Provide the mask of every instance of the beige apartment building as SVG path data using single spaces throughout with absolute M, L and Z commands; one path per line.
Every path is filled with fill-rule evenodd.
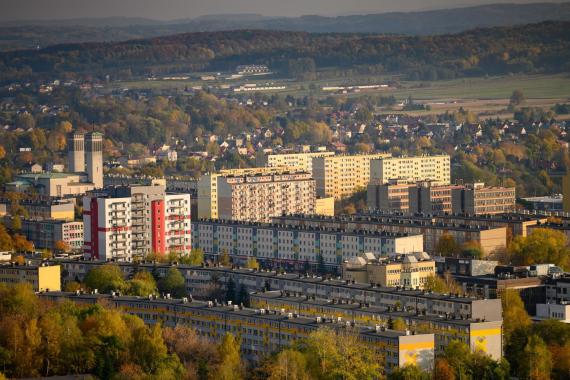
M 343 279 L 363 284 L 374 284 L 383 287 L 392 287 L 399 286 L 410 287 L 416 289 L 422 289 L 429 277 L 434 276 L 436 272 L 435 261 L 430 258 L 430 256 L 423 252 L 399 256 L 395 258 L 389 258 L 377 259 L 375 255 L 368 252 L 353 258 L 343 263 Z
M 453 203 L 454 207 L 453 212 L 460 212 L 472 215 L 486 215 L 508 213 L 515 211 L 516 195 L 516 188 L 494 187 L 487 187 L 482 183 L 474 183 L 461 188 L 458 188 L 453 191 Z
M 316 196 L 315 182 L 310 173 L 302 172 L 267 174 L 228 176 L 218 176 L 217 181 L 217 196 L 218 218 L 254 222 L 269 222 L 272 217 L 287 214 L 315 214 Z
M 279 166 L 274 167 L 263 167 L 251 168 L 229 169 L 222 170 L 216 173 L 212 173 L 204 175 L 198 180 L 197 190 L 198 212 L 197 216 L 201 219 L 216 219 L 219 217 L 218 208 L 218 178 L 221 177 L 231 176 L 262 175 L 276 173 L 294 172 L 297 171 L 295 168 Z
M 450 157 L 447 155 L 436 155 L 432 156 L 396 157 L 384 157 L 373 160 L 370 164 L 370 182 L 376 184 L 383 184 L 387 183 L 391 180 L 404 180 L 413 183 L 420 181 L 430 180 L 435 185 L 447 185 L 451 183 L 450 166 Z
M 322 157 L 313 158 L 312 164 L 313 174 L 317 184 L 317 195 L 320 197 L 333 197 L 337 200 L 351 195 L 361 188 L 366 188 L 370 180 L 371 161 L 391 156 L 387 153 L 378 153 L 376 154 L 350 155 L 346 155 Z
M 294 168 L 312 173 L 312 162 L 314 158 L 335 156 L 334 152 L 325 151 L 323 152 L 291 153 L 279 154 L 271 154 L 264 157 L 265 162 L 262 163 L 266 166 L 273 167 L 285 166 Z
M 315 214 L 317 215 L 328 216 L 334 216 L 335 212 L 335 201 L 333 197 L 327 197 L 325 198 L 318 198 L 316 199 L 315 208 Z

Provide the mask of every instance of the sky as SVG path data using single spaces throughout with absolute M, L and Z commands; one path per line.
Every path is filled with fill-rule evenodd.
M 168 20 L 192 18 L 204 15 L 217 14 L 253 13 L 269 16 L 296 16 L 314 14 L 331 16 L 351 14 L 380 13 L 398 11 L 417 11 L 434 9 L 451 8 L 498 3 L 521 3 L 556 2 L 556 0 L 420 0 L 0 0 L 0 21 L 31 20 L 54 20 L 76 18 L 93 18 L 122 16 L 127 17 L 138 17 L 161 20 Z

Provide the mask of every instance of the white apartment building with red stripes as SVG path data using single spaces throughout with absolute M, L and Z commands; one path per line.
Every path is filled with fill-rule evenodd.
M 171 252 L 178 252 L 184 254 L 189 254 L 191 249 L 190 194 L 165 194 L 164 187 L 154 186 L 133 186 L 112 189 L 105 195 L 93 195 L 84 197 L 83 202 L 84 212 L 84 257 L 105 260 L 131 261 L 133 256 L 143 257 L 152 252 L 159 254 L 167 254 Z

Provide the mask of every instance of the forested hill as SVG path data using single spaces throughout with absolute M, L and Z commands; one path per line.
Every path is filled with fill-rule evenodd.
M 185 34 L 115 43 L 90 43 L 53 46 L 45 49 L 0 53 L 0 82 L 31 78 L 52 78 L 64 75 L 68 77 L 89 75 L 95 77 L 109 74 L 113 79 L 161 73 L 231 70 L 238 64 L 253 63 L 268 64 L 271 68 L 292 76 L 302 77 L 324 69 L 340 71 L 351 70 L 366 73 L 398 72 L 419 79 L 445 79 L 460 76 L 474 76 L 526 72 L 553 72 L 570 71 L 570 22 L 546 22 L 513 27 L 478 29 L 453 35 L 421 36 L 400 36 L 345 34 L 311 34 L 303 32 L 255 31 L 210 32 Z
M 317 33 L 373 33 L 415 35 L 428 35 L 459 32 L 482 27 L 510 26 L 548 21 L 570 21 L 570 3 L 560 3 L 508 4 L 492 4 L 468 7 L 415 12 L 394 12 L 330 17 L 311 15 L 296 17 L 269 17 L 256 14 L 239 14 L 203 16 L 192 19 L 165 21 L 131 18 L 76 19 L 64 20 L 16 22 L 0 24 L 0 50 L 10 50 L 43 47 L 56 44 L 70 43 L 122 41 L 132 39 L 150 38 L 181 33 L 248 29 L 298 31 Z

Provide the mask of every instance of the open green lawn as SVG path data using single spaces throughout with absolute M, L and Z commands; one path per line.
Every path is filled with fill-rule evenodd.
M 462 100 L 487 100 L 491 101 L 508 100 L 513 90 L 518 89 L 522 90 L 527 99 L 551 99 L 557 101 L 570 99 L 570 74 L 558 74 L 556 75 L 518 75 L 482 78 L 467 78 L 445 81 L 423 82 L 412 82 L 404 81 L 400 82 L 400 87 L 338 96 L 361 96 L 368 93 L 377 94 L 393 95 L 398 99 L 403 99 L 411 95 L 417 100 L 427 102 Z M 288 89 L 279 93 L 303 96 L 311 94 L 317 96 L 328 96 L 332 94 L 321 91 L 322 86 L 376 83 L 386 83 L 390 77 L 380 76 L 376 77 L 362 77 L 331 79 L 306 82 L 285 82 L 279 79 L 259 78 L 251 78 L 234 81 L 207 82 L 198 80 L 181 80 L 169 81 L 165 80 L 149 81 L 140 80 L 136 81 L 113 82 L 109 88 L 117 88 L 177 89 L 181 90 L 187 87 L 225 84 L 230 85 L 237 85 L 245 83 L 255 83 L 261 85 L 269 81 L 286 85 Z

